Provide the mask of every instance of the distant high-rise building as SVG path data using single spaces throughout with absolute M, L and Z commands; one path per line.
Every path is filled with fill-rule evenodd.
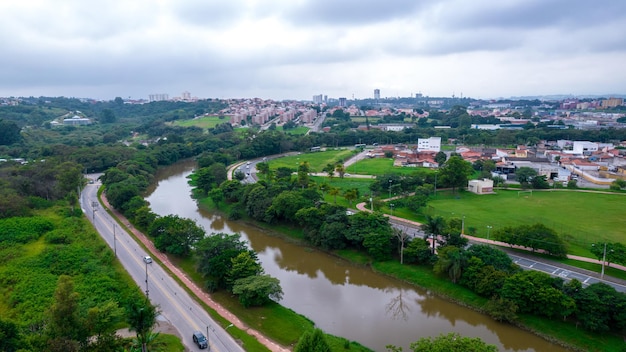
M 340 97 L 339 100 L 339 106 L 342 107 L 346 107 L 347 105 L 347 98 L 343 97 Z
M 317 95 L 314 95 L 313 98 L 313 102 L 317 104 L 321 104 L 323 101 L 323 95 L 321 94 Z
M 169 100 L 169 95 L 167 94 L 150 94 L 149 97 L 149 102 L 161 101 L 165 101 Z
M 375 100 L 379 100 L 380 98 L 380 91 L 379 89 L 375 89 L 374 92 L 374 98 Z
M 186 91 L 185 90 L 182 94 L 182 100 L 191 100 L 191 96 L 190 92 Z

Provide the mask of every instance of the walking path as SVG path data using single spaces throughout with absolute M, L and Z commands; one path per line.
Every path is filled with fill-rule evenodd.
M 151 254 L 153 258 L 158 258 L 164 266 L 198 298 L 204 303 L 213 309 L 224 318 L 240 329 L 255 337 L 261 343 L 272 351 L 281 352 L 286 352 L 290 350 L 279 345 L 245 324 L 240 319 L 211 298 L 206 292 L 201 289 L 181 271 L 178 267 L 173 264 L 165 254 L 156 249 L 151 240 L 140 231 L 135 228 L 123 215 L 113 208 L 110 205 L 103 192 L 101 196 L 101 201 L 107 209 L 129 231 L 140 241 Z

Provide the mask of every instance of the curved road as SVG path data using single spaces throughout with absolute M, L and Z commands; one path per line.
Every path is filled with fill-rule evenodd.
M 123 230 L 107 212 L 101 208 L 97 198 L 97 192 L 100 185 L 97 181 L 96 183 L 85 185 L 80 198 L 82 210 L 109 246 L 115 251 L 117 258 L 140 288 L 147 294 L 152 304 L 158 305 L 161 312 L 159 319 L 167 321 L 176 328 L 187 351 L 201 351 L 192 340 L 192 331 L 199 330 L 208 336 L 210 350 L 222 352 L 231 351 L 245 351 L 219 324 L 217 324 L 207 313 L 156 261 L 146 265 L 142 257 L 151 255 L 144 250 L 127 232 Z M 94 175 L 87 176 L 95 179 Z

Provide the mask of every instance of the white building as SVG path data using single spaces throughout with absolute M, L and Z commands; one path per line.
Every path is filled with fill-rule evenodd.
M 489 179 L 484 179 L 482 180 L 470 180 L 468 183 L 468 190 L 476 194 L 486 194 L 493 193 L 493 180 Z
M 427 139 L 418 139 L 418 152 L 430 151 L 437 152 L 441 151 L 441 137 L 431 137 Z
M 594 152 L 598 150 L 598 144 L 596 143 L 591 142 L 587 141 L 574 141 L 573 143 L 573 147 L 572 152 L 575 154 L 588 154 Z

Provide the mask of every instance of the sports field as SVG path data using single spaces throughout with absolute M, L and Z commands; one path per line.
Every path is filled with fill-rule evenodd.
M 496 194 L 486 195 L 476 195 L 465 191 L 458 196 L 438 191 L 437 198 L 429 202 L 425 212 L 434 215 L 440 215 L 446 218 L 454 217 L 465 218 L 465 229 L 475 228 L 477 237 L 487 237 L 488 230 L 492 232 L 505 226 L 518 226 L 524 224 L 542 223 L 558 232 L 569 243 L 568 253 L 589 256 L 589 245 L 594 242 L 619 242 L 626 243 L 626 218 L 623 214 L 626 203 L 626 195 L 564 191 L 537 191 L 521 193 L 517 190 L 497 190 Z

